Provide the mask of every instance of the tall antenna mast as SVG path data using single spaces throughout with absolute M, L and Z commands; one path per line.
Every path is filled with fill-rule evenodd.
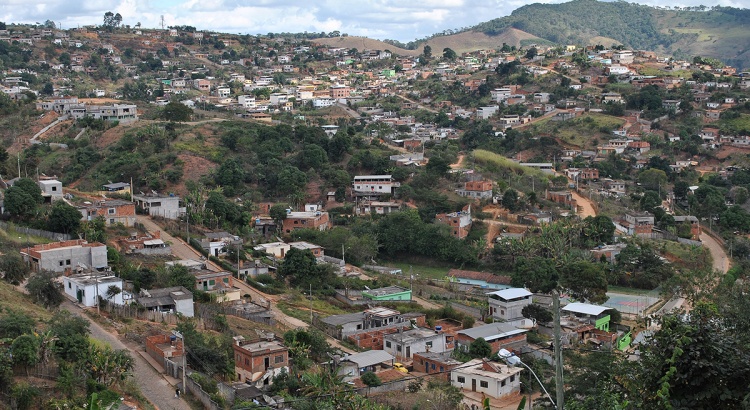
M 165 15 L 161 15 L 160 18 L 161 29 L 163 30 L 165 25 L 164 16 Z

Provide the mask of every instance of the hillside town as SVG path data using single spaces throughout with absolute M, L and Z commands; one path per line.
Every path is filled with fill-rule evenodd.
M 709 408 L 709 402 L 736 408 L 747 401 L 748 323 L 744 317 L 750 250 L 750 74 L 711 58 L 681 59 L 615 44 L 500 43 L 493 49 L 406 50 L 384 42 L 378 50 L 339 46 L 348 36 L 229 35 L 186 26 L 151 29 L 108 24 L 61 30 L 52 25 L 1 24 L 0 163 L 0 275 L 0 408 L 239 409 L 377 409 L 668 408 Z M 715 376 L 704 390 L 689 386 L 703 371 Z M 712 349 L 707 364 L 690 362 Z

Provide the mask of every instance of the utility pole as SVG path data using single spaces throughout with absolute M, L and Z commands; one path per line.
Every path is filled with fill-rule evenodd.
M 552 291 L 553 300 L 554 322 L 554 354 L 555 364 L 556 402 L 558 406 L 557 409 L 562 410 L 564 406 L 564 393 L 563 370 L 563 361 L 561 341 L 560 308 L 559 294 L 557 290 Z
M 310 299 L 310 325 L 313 326 L 313 306 L 312 289 L 312 285 L 310 282 L 310 295 L 309 293 Z

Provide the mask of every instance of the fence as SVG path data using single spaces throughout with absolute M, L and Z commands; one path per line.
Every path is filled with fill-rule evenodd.
M 223 407 L 214 401 L 208 393 L 204 391 L 202 387 L 199 384 L 189 377 L 186 377 L 186 389 L 204 405 L 204 409 L 213 410 L 223 410 Z
M 245 303 L 241 304 L 224 306 L 224 314 L 235 316 L 245 319 L 264 324 L 271 325 L 275 324 L 274 316 L 272 312 L 262 306 L 251 303 Z
M 0 228 L 7 230 L 12 229 L 19 233 L 22 233 L 28 236 L 28 235 L 47 238 L 56 241 L 61 241 L 70 240 L 74 239 L 73 236 L 67 234 L 51 232 L 49 231 L 36 229 L 20 226 L 10 223 L 0 221 Z
M 371 395 L 389 392 L 398 391 L 405 391 L 410 383 L 415 379 L 413 378 L 406 378 L 401 380 L 385 383 L 379 386 L 373 387 L 365 387 L 357 389 L 357 393 L 361 395 Z
M 18 365 L 13 367 L 13 374 L 16 376 L 27 377 L 25 376 L 32 377 L 41 378 L 51 380 L 57 380 L 59 376 L 59 367 L 48 364 L 39 364 L 30 367 L 22 366 Z
M 135 305 L 117 305 L 110 303 L 106 303 L 103 307 L 104 310 L 110 314 L 125 317 L 154 322 L 161 322 L 172 325 L 176 325 L 179 320 L 179 315 L 168 312 L 150 311 Z M 202 320 L 198 318 L 198 325 L 202 325 Z

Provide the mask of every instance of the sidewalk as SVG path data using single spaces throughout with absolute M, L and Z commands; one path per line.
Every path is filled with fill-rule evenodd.
M 181 387 L 182 381 L 164 373 L 163 367 L 146 352 L 139 349 L 138 348 L 137 353 L 150 365 L 172 386 L 177 387 Z

